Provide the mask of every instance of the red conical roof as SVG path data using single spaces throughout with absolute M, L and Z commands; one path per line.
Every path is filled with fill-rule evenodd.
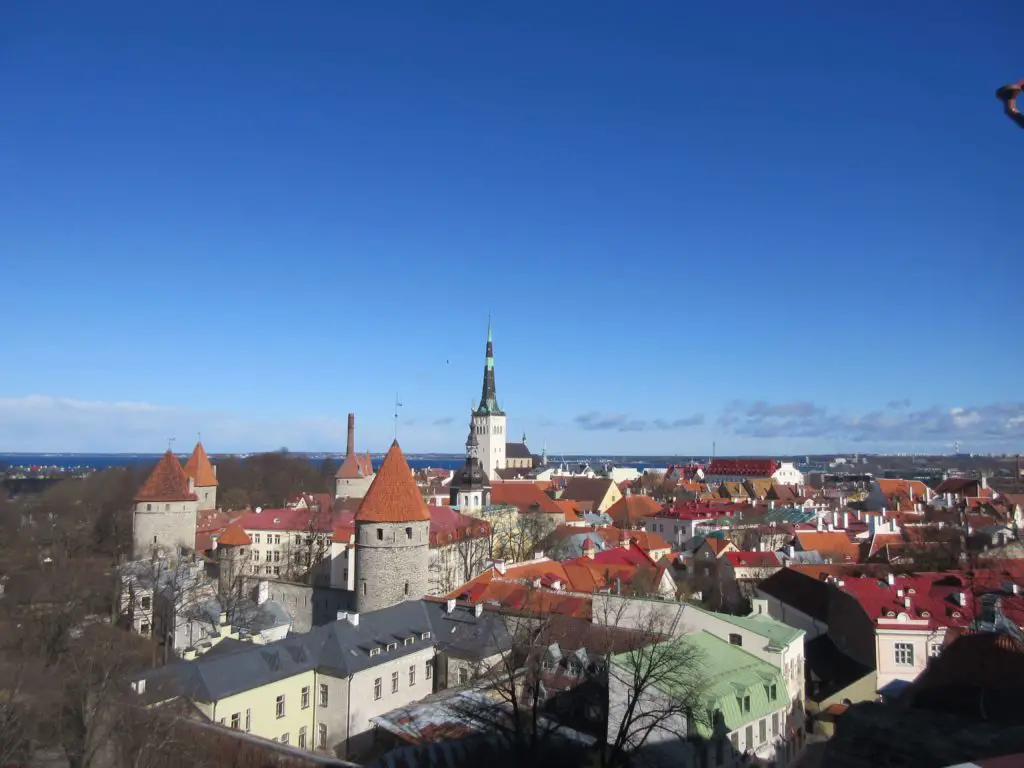
M 134 499 L 135 502 L 152 502 L 193 501 L 197 500 L 197 495 L 189 490 L 188 477 L 177 459 L 169 449 L 158 463 Z
M 429 521 L 430 517 L 427 505 L 415 481 L 397 441 L 395 441 L 387 453 L 355 515 L 356 522 L 380 522 L 389 523 Z
M 239 523 L 235 522 L 229 524 L 222 534 L 217 539 L 218 546 L 246 546 L 251 544 L 252 540 Z
M 211 463 L 201 442 L 197 442 L 194 451 L 186 463 L 184 469 L 187 475 L 192 478 L 196 487 L 208 487 L 217 486 L 218 482 Z

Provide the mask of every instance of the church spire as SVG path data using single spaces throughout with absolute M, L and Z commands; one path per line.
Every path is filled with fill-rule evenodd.
M 481 399 L 476 414 L 481 416 L 492 415 L 504 415 L 497 402 L 495 381 L 493 345 L 490 318 L 489 317 L 486 350 L 486 357 Z

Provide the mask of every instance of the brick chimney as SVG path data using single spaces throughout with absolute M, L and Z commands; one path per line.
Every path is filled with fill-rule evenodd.
M 347 443 L 346 456 L 352 456 L 354 453 L 354 439 L 355 417 L 354 413 L 348 413 L 347 438 Z

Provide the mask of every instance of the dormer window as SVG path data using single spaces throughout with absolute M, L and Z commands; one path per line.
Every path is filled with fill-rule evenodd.
M 369 656 L 371 657 L 378 656 L 380 653 L 381 649 L 378 647 L 374 648 L 369 649 Z
M 952 617 L 955 618 L 961 618 L 961 612 L 957 611 L 953 611 L 952 613 Z
M 431 637 L 431 633 L 428 631 L 420 634 L 420 639 L 423 640 L 429 639 Z
M 397 646 L 398 647 L 396 642 L 392 642 L 387 644 L 386 649 L 387 651 L 391 651 L 397 649 Z
M 403 644 L 407 646 L 413 643 L 415 638 L 413 637 L 407 637 L 405 638 L 404 639 Z
M 920 615 L 924 618 L 930 618 L 931 615 L 929 611 L 925 610 L 923 610 Z
M 911 587 L 906 590 L 906 591 L 908 595 L 911 595 L 916 594 L 916 589 L 912 587 Z
M 890 610 L 886 612 L 886 616 L 890 618 L 895 618 L 896 615 L 894 611 Z

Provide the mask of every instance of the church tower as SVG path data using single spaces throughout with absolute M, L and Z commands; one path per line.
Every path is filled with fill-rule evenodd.
M 133 558 L 138 559 L 148 558 L 155 553 L 173 554 L 181 547 L 195 550 L 196 522 L 199 504 L 192 479 L 186 475 L 177 457 L 169 449 L 160 460 L 134 499 L 133 522 Z
M 428 507 L 396 440 L 384 458 L 354 517 L 356 544 L 355 558 L 357 611 L 361 613 L 382 609 L 409 599 L 419 599 L 429 592 L 429 537 L 430 519 Z
M 200 511 L 213 510 L 217 509 L 216 501 L 218 484 L 215 467 L 211 463 L 200 440 L 196 445 L 192 454 L 186 463 L 184 469 L 187 476 L 192 480 L 196 494 L 198 498 Z
M 507 417 L 498 404 L 496 392 L 492 335 L 489 321 L 488 328 L 485 365 L 481 399 L 478 406 L 473 413 L 473 426 L 479 442 L 479 459 L 488 478 L 492 480 L 497 478 L 497 470 L 506 468 L 506 440 L 505 433 Z
M 450 504 L 458 506 L 460 512 L 467 514 L 475 514 L 490 502 L 491 487 L 487 476 L 484 472 L 479 457 L 479 442 L 473 421 L 471 420 L 466 445 L 466 462 L 454 475 L 450 483 Z

